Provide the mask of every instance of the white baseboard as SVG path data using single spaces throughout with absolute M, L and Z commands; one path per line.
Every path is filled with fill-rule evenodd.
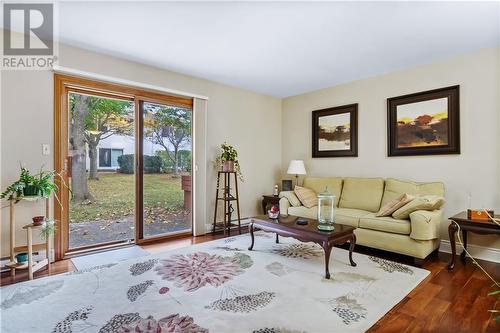
M 479 259 L 497 263 L 500 263 L 500 249 L 493 248 L 480 246 L 472 244 L 467 244 L 467 250 L 475 259 Z M 439 251 L 446 253 L 451 253 L 451 246 L 449 240 L 441 240 Z M 457 255 L 463 252 L 461 246 L 458 242 L 456 245 L 457 249 L 456 248 Z
M 240 222 L 242 227 L 247 226 L 250 222 L 250 218 L 241 218 Z M 206 224 L 206 233 L 210 233 L 212 232 L 213 224 Z M 236 227 L 232 226 L 231 229 L 237 228 L 237 225 Z M 233 221 L 234 223 L 234 220 Z

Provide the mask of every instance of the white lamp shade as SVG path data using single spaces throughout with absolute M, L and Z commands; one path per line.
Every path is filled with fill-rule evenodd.
M 287 174 L 304 175 L 306 174 L 306 170 L 304 164 L 305 163 L 301 160 L 291 160 L 287 171 Z

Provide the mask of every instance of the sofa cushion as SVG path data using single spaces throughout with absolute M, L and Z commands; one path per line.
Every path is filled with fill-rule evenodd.
M 418 196 L 431 195 L 444 196 L 444 187 L 443 183 L 439 182 L 423 183 L 419 183 L 408 181 L 404 181 L 390 178 L 385 181 L 385 187 L 384 194 L 382 200 L 382 206 L 393 200 L 402 194 L 406 193 L 411 195 Z
M 335 195 L 335 205 L 338 206 L 339 199 L 341 195 L 342 187 L 342 182 L 343 182 L 342 178 L 338 177 L 326 178 L 328 177 L 306 177 L 303 182 L 303 186 L 309 188 L 313 190 L 317 193 L 320 193 L 324 191 L 327 186 L 330 192 Z
M 394 212 L 392 216 L 397 219 L 408 219 L 410 214 L 415 211 L 420 210 L 426 210 L 431 211 L 436 210 L 441 208 L 444 203 L 444 198 L 439 196 L 431 195 L 426 196 L 417 197 L 405 205 Z
M 367 216 L 371 212 L 367 211 L 358 209 L 344 208 L 339 208 L 336 210 L 335 217 L 335 223 L 343 224 L 352 226 L 357 227 L 359 226 L 359 222 L 361 217 Z
M 310 208 L 316 206 L 318 202 L 317 195 L 314 191 L 308 188 L 297 186 L 295 186 L 294 192 L 304 207 Z
M 349 208 L 365 210 L 372 212 L 376 212 L 380 209 L 381 200 L 384 189 L 384 180 L 381 178 L 347 178 L 344 179 L 342 192 L 339 207 L 344 208 Z
M 304 206 L 301 206 L 297 207 L 292 207 L 288 208 L 288 215 L 290 215 L 307 218 L 314 219 L 318 218 L 317 217 L 317 207 L 308 208 Z
M 366 216 L 370 214 L 370 212 L 358 209 L 338 208 L 335 214 L 335 223 L 343 224 L 358 227 L 360 218 Z M 308 208 L 303 206 L 298 207 L 292 207 L 288 208 L 288 214 L 290 215 L 308 218 L 317 219 L 317 207 Z
M 376 217 L 373 213 L 361 218 L 359 224 L 360 229 L 361 228 L 382 231 L 391 233 L 395 233 L 400 234 L 409 235 L 411 231 L 410 224 L 409 220 L 396 219 L 391 217 Z
M 395 211 L 414 199 L 414 196 L 404 193 L 399 196 L 395 199 L 382 206 L 376 215 L 378 217 L 391 216 Z

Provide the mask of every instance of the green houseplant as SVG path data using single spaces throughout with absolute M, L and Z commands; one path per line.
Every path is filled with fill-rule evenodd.
M 0 196 L 0 198 L 7 198 L 10 200 L 14 200 L 18 201 L 23 197 L 42 197 L 47 198 L 58 188 L 54 181 L 55 171 L 48 171 L 40 170 L 40 172 L 36 174 L 31 174 L 29 170 L 22 166 L 21 168 L 19 179 L 6 188 L 6 189 Z
M 220 147 L 220 152 L 217 156 L 214 162 L 215 169 L 227 172 L 236 172 L 241 181 L 243 181 L 243 177 L 241 171 L 240 165 L 238 159 L 238 155 L 237 151 L 233 146 L 228 144 L 225 141 Z
M 41 237 L 45 240 L 55 233 L 56 229 L 56 225 L 54 220 L 52 219 L 48 219 L 44 221 L 44 222 L 40 232 Z

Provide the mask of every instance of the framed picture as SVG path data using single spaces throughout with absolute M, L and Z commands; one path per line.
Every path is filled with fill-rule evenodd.
M 282 191 L 291 191 L 293 190 L 292 181 L 293 180 L 282 180 Z
M 358 149 L 357 144 L 357 123 L 358 103 L 348 105 L 313 111 L 312 114 L 312 157 L 356 157 Z
M 459 97 L 459 85 L 397 97 L 389 98 L 387 102 L 388 116 L 388 156 L 397 156 L 452 154 L 460 154 Z

